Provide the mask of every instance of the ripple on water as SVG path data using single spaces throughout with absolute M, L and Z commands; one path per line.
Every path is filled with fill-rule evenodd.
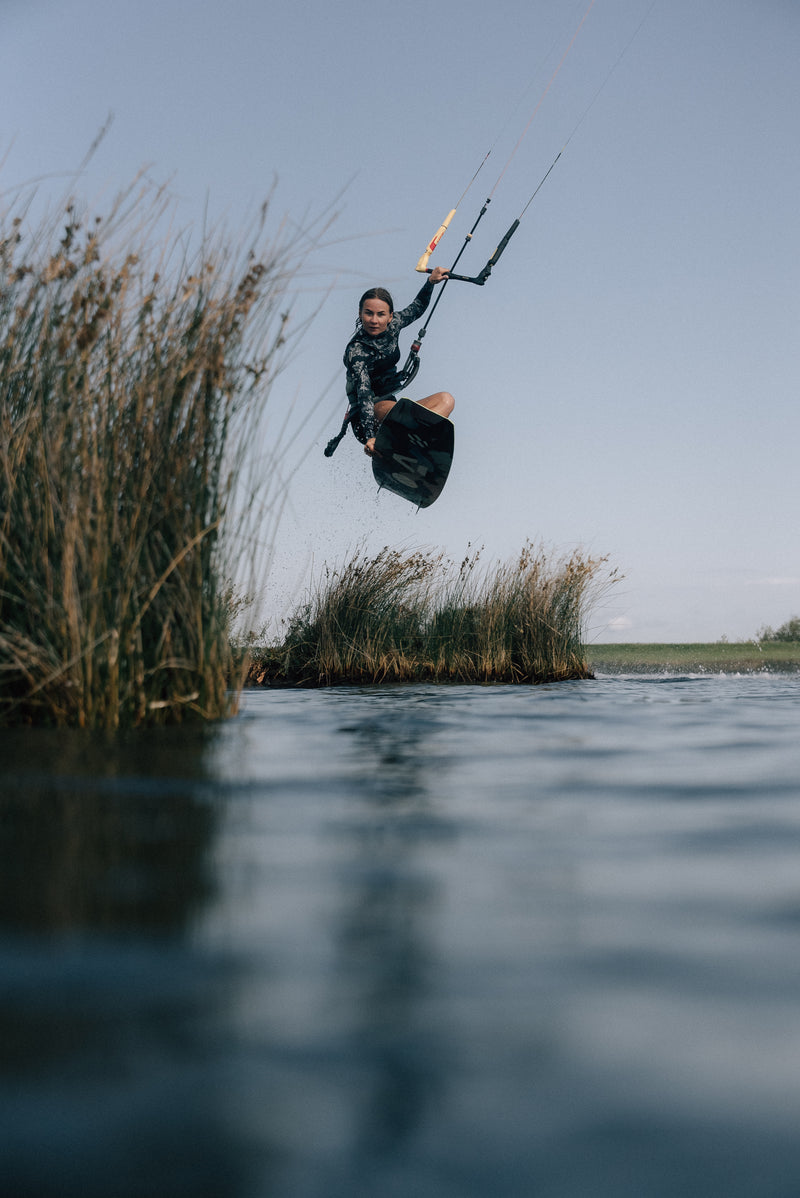
M 3 977 L 0 1192 L 77 1198 L 147 1196 L 459 1198 L 660 1198 L 790 1198 L 800 1187 L 798 1044 L 800 885 L 800 679 L 793 676 L 650 676 L 611 676 L 542 688 L 413 687 L 248 693 L 241 717 L 203 733 L 182 729 L 110 743 L 30 731 L 0 738 L 0 973 Z

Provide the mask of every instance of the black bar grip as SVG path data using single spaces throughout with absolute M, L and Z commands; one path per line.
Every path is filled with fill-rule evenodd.
M 490 267 L 496 265 L 499 258 L 506 247 L 511 237 L 519 225 L 519 219 L 516 219 L 512 224 L 507 232 L 490 258 L 487 265 Z
M 484 281 L 480 276 L 474 277 L 465 276 L 458 274 L 451 274 L 448 275 L 448 279 L 456 281 L 462 281 L 475 284 L 482 285 Z

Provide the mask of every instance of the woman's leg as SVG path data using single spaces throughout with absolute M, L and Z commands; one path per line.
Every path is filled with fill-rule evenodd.
M 374 405 L 375 416 L 378 423 L 380 424 L 394 405 L 396 401 L 393 399 L 389 400 L 377 400 Z M 371 457 L 374 452 L 375 438 L 371 437 L 365 444 L 364 449 L 366 454 Z
M 449 392 L 441 391 L 416 401 L 422 406 L 444 417 L 449 417 L 453 410 L 455 401 L 453 397 Z
M 440 391 L 415 402 L 444 417 L 449 417 L 454 408 L 454 397 L 448 392 Z M 377 400 L 374 405 L 375 415 L 378 422 L 382 422 L 396 401 L 392 400 Z M 375 438 L 370 438 L 365 445 L 365 452 L 370 457 L 374 452 Z
M 380 423 L 383 421 L 388 413 L 395 404 L 396 400 L 376 400 L 374 406 L 376 420 Z

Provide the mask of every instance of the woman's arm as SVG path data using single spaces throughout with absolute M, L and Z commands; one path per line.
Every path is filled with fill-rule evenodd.
M 433 286 L 446 278 L 449 272 L 446 268 L 437 267 L 432 270 L 430 277 L 426 281 L 411 304 L 396 314 L 400 329 L 404 328 L 424 313 L 429 305 L 433 292 Z
M 357 438 L 363 443 L 375 436 L 377 430 L 374 410 L 375 398 L 372 388 L 366 356 L 363 348 L 357 341 L 348 346 L 344 359 L 347 372 L 347 392 L 351 407 L 355 410 L 353 426 Z

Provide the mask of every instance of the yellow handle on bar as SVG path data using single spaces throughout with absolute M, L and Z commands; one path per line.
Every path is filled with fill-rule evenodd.
M 416 265 L 415 270 L 419 272 L 426 272 L 428 261 L 439 241 L 445 232 L 457 209 L 453 209 L 449 213 L 443 223 L 442 223 L 434 236 L 428 244 L 425 251 Z

